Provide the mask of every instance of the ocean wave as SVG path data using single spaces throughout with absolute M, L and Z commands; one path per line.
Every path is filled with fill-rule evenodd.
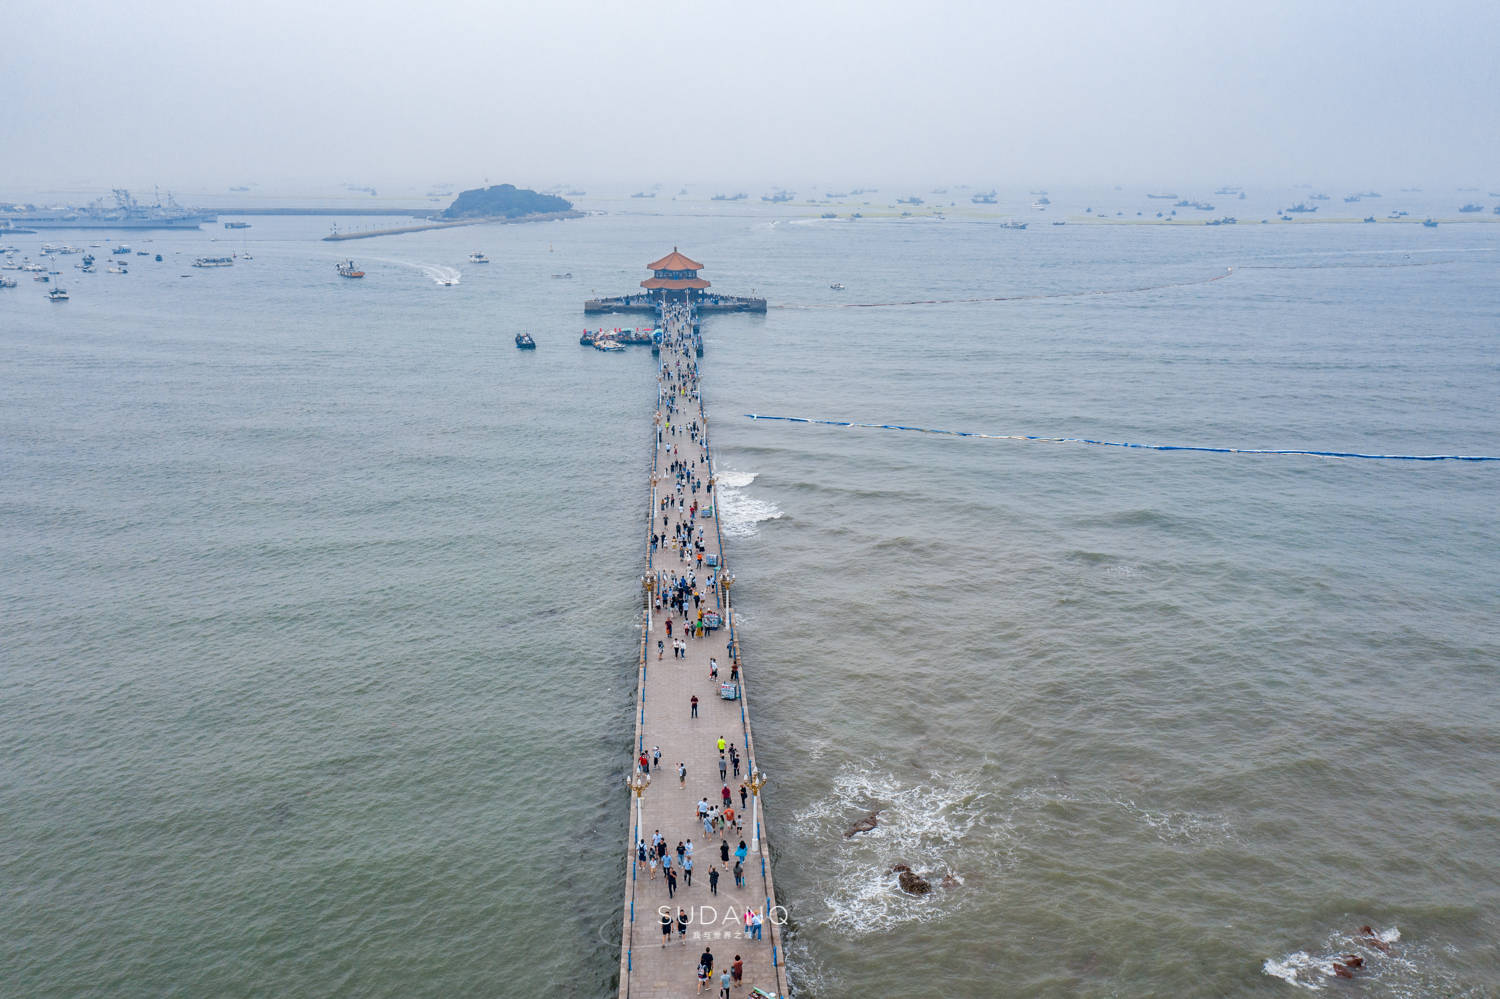
M 980 790 L 976 777 L 962 775 L 925 780 L 920 784 L 904 783 L 892 774 L 846 769 L 837 775 L 827 795 L 793 815 L 790 821 L 802 836 L 839 842 L 819 924 L 845 936 L 860 937 L 912 922 L 922 922 L 948 915 L 964 898 L 941 889 L 920 897 L 902 892 L 893 865 L 906 864 L 936 885 L 947 875 L 962 883 L 960 850 L 972 831 L 983 823 L 991 832 L 996 831 L 983 813 L 988 794 Z M 879 808 L 877 827 L 849 838 L 844 835 L 853 818 Z
M 1373 946 L 1345 930 L 1331 932 L 1324 942 L 1321 954 L 1314 955 L 1305 950 L 1294 951 L 1277 958 L 1265 958 L 1261 973 L 1302 989 L 1314 991 L 1324 989 L 1328 982 L 1337 978 L 1334 965 L 1344 954 L 1357 954 L 1365 963 L 1354 972 L 1356 978 L 1380 981 L 1395 995 L 1421 995 L 1424 991 L 1409 992 L 1406 987 L 1417 984 L 1412 979 L 1425 980 L 1433 977 L 1421 971 L 1418 962 L 1407 956 L 1392 954 L 1389 947 L 1401 939 L 1400 930 L 1394 926 L 1373 934 L 1383 947 Z
M 730 469 L 715 471 L 716 485 L 721 488 L 742 489 L 752 484 L 759 474 L 755 472 L 746 472 Z
M 1113 803 L 1146 826 L 1163 842 L 1199 845 L 1214 842 L 1228 842 L 1234 838 L 1233 829 L 1228 819 L 1218 814 L 1208 814 L 1182 810 L 1155 811 L 1137 806 L 1133 801 L 1116 799 Z
M 1304 951 L 1297 951 L 1279 959 L 1267 958 L 1263 963 L 1262 972 L 1267 975 L 1278 978 L 1292 985 L 1311 990 L 1322 989 L 1326 983 L 1325 979 L 1333 976 L 1332 961 L 1327 959 L 1314 958 Z
M 1042 812 L 1064 805 L 1099 811 L 1118 810 L 1132 821 L 1147 830 L 1159 841 L 1178 845 L 1203 846 L 1230 842 L 1236 839 L 1235 829 L 1227 816 L 1217 813 L 1205 813 L 1185 809 L 1155 808 L 1142 807 L 1131 799 L 1072 793 L 1060 785 L 1051 783 L 1026 787 L 1011 798 L 1014 805 Z M 1011 812 L 1011 819 L 1016 819 L 1018 809 Z
M 756 524 L 784 517 L 784 512 L 772 502 L 755 496 L 748 495 L 744 490 L 754 482 L 758 473 L 730 470 L 716 471 L 716 510 L 721 519 L 720 528 L 724 535 L 732 537 L 747 537 L 756 534 Z

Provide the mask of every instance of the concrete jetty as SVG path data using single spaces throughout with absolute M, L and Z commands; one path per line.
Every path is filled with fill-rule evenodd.
M 336 231 L 324 237 L 322 241 L 344 241 L 474 225 L 499 224 L 509 224 L 550 221 L 583 217 L 584 213 L 574 210 L 546 213 L 538 213 L 512 218 L 503 217 L 475 218 L 436 221 L 432 220 L 406 225 L 367 230 Z
M 620 845 L 628 854 L 623 903 L 619 990 L 622 999 L 650 999 L 696 995 L 701 955 L 712 951 L 711 995 L 718 995 L 719 975 L 739 957 L 745 970 L 730 994 L 740 999 L 756 988 L 773 997 L 786 995 L 782 931 L 787 915 L 776 903 L 760 789 L 765 775 L 753 769 L 757 758 L 751 725 L 744 663 L 740 660 L 730 595 L 734 577 L 726 572 L 706 412 L 697 391 L 697 364 L 692 347 L 697 317 L 691 297 L 685 302 L 663 303 L 664 335 L 660 350 L 660 383 L 653 427 L 647 554 L 641 584 L 645 603 L 638 666 L 633 755 L 650 761 L 649 787 L 636 761 L 627 793 L 629 841 Z M 637 862 L 638 844 L 650 845 L 659 831 L 679 881 L 671 898 L 662 869 Z M 736 822 L 707 835 L 697 809 L 701 800 L 722 807 L 727 787 Z M 696 581 L 682 611 L 672 611 L 670 597 L 675 581 L 690 575 Z M 717 612 L 723 625 L 696 638 L 685 625 L 698 619 Z M 727 777 L 720 779 L 720 739 L 738 752 L 739 776 L 725 753 Z M 676 848 L 691 841 L 692 885 L 687 885 Z M 760 940 L 747 936 L 744 918 L 747 907 L 762 917 Z M 743 886 L 734 884 L 735 852 L 744 841 Z M 691 532 L 693 546 L 679 546 L 675 537 L 679 523 Z M 662 912 L 672 916 L 671 938 L 662 936 Z M 685 659 L 674 654 L 675 640 L 686 642 Z M 710 869 L 718 869 L 717 893 L 710 890 Z M 680 911 L 691 920 L 682 934 L 677 923 Z M 710 658 L 718 660 L 718 679 L 710 678 Z M 738 684 L 733 692 L 720 689 L 730 681 Z

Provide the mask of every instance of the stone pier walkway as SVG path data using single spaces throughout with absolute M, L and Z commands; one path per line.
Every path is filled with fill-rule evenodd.
M 665 535 L 651 553 L 642 584 L 647 606 L 637 690 L 635 752 L 651 759 L 659 748 L 660 764 L 651 764 L 651 784 L 639 798 L 628 792 L 630 843 L 624 897 L 619 996 L 640 999 L 697 995 L 699 958 L 710 949 L 714 970 L 704 994 L 718 997 L 721 971 L 740 957 L 745 973 L 730 995 L 742 999 L 757 987 L 769 996 L 785 996 L 782 938 L 783 910 L 777 908 L 771 876 L 765 814 L 748 785 L 743 808 L 740 787 L 747 784 L 755 758 L 743 663 L 739 678 L 741 697 L 732 700 L 721 698 L 721 683 L 729 682 L 738 651 L 729 606 L 732 577 L 725 574 L 718 515 L 705 516 L 704 509 L 716 505 L 718 490 L 708 491 L 712 472 L 703 408 L 697 394 L 697 364 L 691 348 L 692 317 L 685 312 L 667 317 L 654 439 L 658 437 L 652 474 L 650 534 Z M 637 861 L 636 843 L 643 840 L 649 848 L 657 831 L 664 838 L 678 882 L 672 898 L 660 863 L 654 873 Z M 707 836 L 697 810 L 701 799 L 721 809 L 726 785 L 738 827 L 717 828 Z M 686 599 L 686 617 L 666 602 L 673 582 L 692 573 L 700 600 Z M 702 637 L 690 637 L 685 625 L 701 611 L 718 611 L 725 623 Z M 678 524 L 689 525 L 694 540 L 702 528 L 702 554 L 674 545 Z M 725 779 L 719 779 L 719 739 L 739 753 L 739 777 L 729 763 Z M 692 845 L 692 884 L 688 885 L 676 852 L 679 843 Z M 743 927 L 747 907 L 762 916 L 761 939 L 751 939 Z M 734 885 L 735 854 L 744 841 L 743 888 Z M 661 916 L 664 906 L 674 919 L 670 939 L 663 947 Z M 679 909 L 691 918 L 685 936 L 677 928 Z M 676 639 L 686 640 L 685 659 L 673 654 Z M 718 661 L 719 679 L 709 679 L 711 656 Z M 719 873 L 716 894 L 710 890 L 710 869 Z M 681 488 L 673 462 L 685 463 Z M 691 697 L 698 697 L 697 717 L 692 717 Z M 686 766 L 686 781 L 679 780 L 679 763 Z

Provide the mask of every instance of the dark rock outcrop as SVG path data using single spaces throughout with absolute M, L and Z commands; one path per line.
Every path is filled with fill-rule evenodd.
M 849 838 L 858 833 L 866 832 L 872 830 L 877 826 L 878 822 L 877 817 L 880 810 L 876 810 L 869 813 L 855 822 L 845 833 L 845 837 Z
M 927 880 L 909 870 L 899 872 L 898 881 L 901 889 L 909 894 L 920 896 L 931 892 L 932 887 Z

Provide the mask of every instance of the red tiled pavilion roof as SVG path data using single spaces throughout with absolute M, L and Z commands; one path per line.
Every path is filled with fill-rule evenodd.
M 661 289 L 668 290 L 682 290 L 691 289 L 702 290 L 710 287 L 711 282 L 701 278 L 670 279 L 653 277 L 640 282 L 641 287 L 653 290 Z
M 672 253 L 646 266 L 652 271 L 665 270 L 685 270 L 694 271 L 701 270 L 704 265 L 689 258 L 682 254 L 674 247 Z

